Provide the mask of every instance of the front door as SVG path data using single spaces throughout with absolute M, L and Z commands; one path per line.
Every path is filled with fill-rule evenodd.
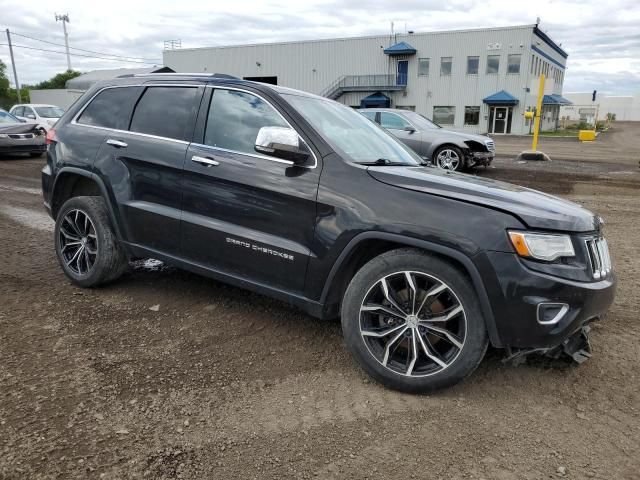
M 509 133 L 510 129 L 510 117 L 509 113 L 510 107 L 492 107 L 492 114 L 490 117 L 491 126 L 490 124 L 490 132 L 494 134 L 504 134 Z
M 408 71 L 408 60 L 401 60 L 403 61 L 398 61 L 397 66 L 397 85 L 405 86 L 407 85 Z
M 422 136 L 420 131 L 403 117 L 395 113 L 383 111 L 384 112 L 380 112 L 380 124 L 383 128 L 387 129 L 395 136 L 412 149 L 419 154 L 423 154 L 421 140 Z
M 298 292 L 303 292 L 307 265 L 313 240 L 320 166 L 298 167 L 287 161 L 260 154 L 254 149 L 257 134 L 261 127 L 270 126 L 288 127 L 289 125 L 270 103 L 252 92 L 221 88 L 214 88 L 209 99 L 205 97 L 198 128 L 206 122 L 197 144 L 193 143 L 188 149 L 185 165 L 182 220 L 182 251 L 187 260 L 213 270 L 245 280 Z

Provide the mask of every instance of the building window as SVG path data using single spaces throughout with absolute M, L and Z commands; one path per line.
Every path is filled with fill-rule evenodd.
M 467 59 L 467 74 L 470 75 L 476 75 L 478 74 L 479 66 L 479 57 L 477 56 L 468 56 Z
M 519 74 L 520 72 L 521 58 L 521 54 L 508 54 L 507 71 L 508 74 Z
M 452 74 L 452 57 L 441 57 L 441 70 L 440 72 L 441 76 L 447 76 Z
M 500 55 L 489 55 L 487 58 L 487 66 L 486 73 L 489 74 L 498 74 L 499 72 Z
M 419 58 L 418 61 L 418 75 L 421 76 L 428 76 L 429 74 L 429 67 L 430 59 L 428 58 Z
M 465 108 L 464 125 L 478 125 L 480 116 L 480 106 L 466 106 Z
M 445 125 L 453 125 L 455 120 L 455 106 L 433 106 L 433 121 L 438 124 Z

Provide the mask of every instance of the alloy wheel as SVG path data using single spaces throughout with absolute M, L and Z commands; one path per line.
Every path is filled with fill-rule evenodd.
M 444 149 L 439 152 L 436 159 L 438 167 L 442 169 L 455 171 L 459 168 L 460 162 L 460 158 L 458 154 L 455 150 L 451 149 Z
M 359 324 L 361 336 L 370 353 L 381 365 L 397 374 L 414 377 L 422 377 L 438 373 L 452 365 L 464 347 L 467 329 L 464 308 L 452 289 L 442 281 L 426 273 L 413 271 L 400 271 L 386 276 L 377 281 L 368 291 L 361 305 Z
M 98 251 L 97 239 L 95 227 L 89 217 L 84 211 L 77 209 L 73 209 L 66 213 L 60 225 L 59 232 L 60 251 L 62 258 L 67 268 L 77 275 L 86 275 L 93 267 L 97 259 Z

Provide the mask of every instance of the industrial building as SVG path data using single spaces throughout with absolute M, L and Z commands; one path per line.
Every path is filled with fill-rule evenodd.
M 242 78 L 266 82 L 303 90 L 328 97 L 352 107 L 385 106 L 414 110 L 449 128 L 472 133 L 525 134 L 531 131 L 530 121 L 524 118 L 524 111 L 535 109 L 539 74 L 544 73 L 547 78 L 542 113 L 542 130 L 552 130 L 558 127 L 560 105 L 570 104 L 561 94 L 568 54 L 536 25 L 521 26 L 422 33 L 413 33 L 277 43 L 167 50 L 163 52 L 164 64 L 177 72 L 227 73 Z
M 597 115 L 599 120 L 604 120 L 608 114 L 615 117 L 615 121 L 640 121 L 640 92 L 632 96 L 613 96 L 599 93 L 594 101 L 592 92 L 577 93 L 567 93 L 566 98 L 573 103 L 571 105 L 562 107 L 560 113 L 561 119 L 576 122 L 582 121 L 583 122 L 592 123 Z

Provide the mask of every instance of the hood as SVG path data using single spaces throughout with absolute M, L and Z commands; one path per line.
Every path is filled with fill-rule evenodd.
M 518 217 L 528 228 L 574 232 L 582 232 L 598 230 L 600 226 L 600 219 L 591 212 L 576 204 L 538 191 L 503 182 L 487 179 L 480 177 L 446 171 L 429 167 L 409 167 L 377 166 L 368 168 L 369 174 L 378 181 L 398 187 L 427 193 L 500 210 Z
M 35 130 L 37 126 L 36 124 L 20 123 L 15 123 L 11 124 L 0 124 L 0 133 L 6 134 L 13 133 L 29 133 Z
M 492 141 L 490 137 L 482 135 L 472 134 L 461 132 L 451 131 L 453 130 L 440 129 L 438 132 L 438 139 L 441 136 L 445 138 L 453 138 L 461 140 L 474 140 L 484 144 L 488 140 Z

